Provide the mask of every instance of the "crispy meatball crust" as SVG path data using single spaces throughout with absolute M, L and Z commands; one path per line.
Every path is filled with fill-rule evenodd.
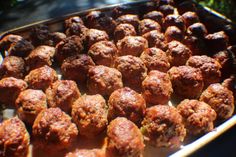
M 171 15 L 167 15 L 165 18 L 164 23 L 164 28 L 168 28 L 170 26 L 175 26 L 179 28 L 182 32 L 186 32 L 185 31 L 186 28 L 184 18 L 182 16 L 173 14 L 169 14 Z
M 147 74 L 147 69 L 143 61 L 139 58 L 134 56 L 128 55 L 127 56 L 123 56 L 116 58 L 114 65 L 114 67 L 120 71 L 122 75 L 122 77 L 124 84 L 125 85 L 134 89 L 138 91 L 141 90 L 142 81 L 144 80 Z
M 146 49 L 143 53 L 142 53 L 140 57 L 148 69 L 149 71 L 154 70 L 158 70 L 162 72 L 167 72 L 170 67 L 170 62 L 169 64 L 168 58 L 165 52 L 160 49 L 154 47 Z
M 4 77 L 1 81 L 0 79 L 0 102 L 6 105 L 13 106 L 15 104 L 15 100 L 16 100 L 21 91 L 25 90 L 27 87 L 27 83 L 24 81 L 20 79 L 17 79 L 13 77 L 9 77 L 5 78 Z
M 142 130 L 144 131 L 144 135 L 149 143 L 157 147 L 172 147 L 177 148 L 175 147 L 180 147 L 181 141 L 182 143 L 186 135 L 186 131 L 182 120 L 182 117 L 175 108 L 170 106 L 164 105 L 157 105 L 152 107 L 151 107 L 146 110 L 146 114 L 144 119 L 142 122 Z
M 163 34 L 163 33 L 160 32 L 156 30 L 155 30 L 148 32 L 141 36 L 144 37 L 148 42 L 148 44 L 149 48 L 154 47 L 162 49 L 164 51 L 166 51 L 167 47 L 167 45 L 165 41 L 164 42 L 165 38 Z
M 33 45 L 37 46 L 42 45 L 50 45 L 52 44 L 50 40 L 51 36 L 51 32 L 49 30 L 48 26 L 44 25 L 41 25 L 37 26 L 33 28 L 32 29 L 30 33 L 30 37 L 33 44 Z
M 165 17 L 170 14 L 173 14 L 174 12 L 174 7 L 170 5 L 161 5 L 158 9 L 159 11 L 163 13 L 164 17 Z
M 136 30 L 138 30 L 139 24 L 139 17 L 137 15 L 131 14 L 125 14 L 127 15 L 123 15 L 119 17 L 116 19 L 117 25 L 123 23 L 127 23 L 133 25 Z
M 81 95 L 76 83 L 77 82 L 75 82 L 71 80 L 58 80 L 50 85 L 49 87 L 46 91 L 47 100 L 49 108 L 50 107 L 58 107 L 64 111 L 65 112 L 70 113 L 71 111 L 72 105 L 80 96 Z
M 59 108 L 48 108 L 48 109 L 41 111 L 35 120 L 32 129 L 32 133 L 35 140 L 35 144 L 34 146 L 42 148 L 48 149 L 52 152 L 52 147 L 54 148 L 53 151 L 57 151 L 59 150 L 68 148 L 78 135 L 78 130 L 75 124 L 71 122 L 71 117 L 65 113 Z
M 55 32 L 51 33 L 51 39 L 53 43 L 53 46 L 55 46 L 60 42 L 65 39 L 66 39 L 66 34 L 65 34 L 61 32 Z
M 79 134 L 80 134 L 88 138 L 93 138 L 105 130 L 108 123 L 107 116 L 107 108 L 105 99 L 101 96 L 101 95 L 98 94 L 94 95 L 84 95 L 75 101 L 72 107 L 72 118 L 79 130 Z
M 186 27 L 188 27 L 193 24 L 199 22 L 199 18 L 197 14 L 195 12 L 187 11 L 189 12 L 185 12 L 182 16 L 185 22 Z
M 0 63 L 0 78 L 11 77 L 19 78 L 20 79 L 24 77 L 25 71 L 25 64 L 24 60 L 20 57 L 14 56 L 8 56 L 6 57 L 5 57 L 2 63 L 1 65 Z
M 110 67 L 114 64 L 113 63 L 114 59 L 117 54 L 117 49 L 113 42 L 109 41 L 101 41 L 96 43 L 91 46 L 88 52 L 88 55 L 92 58 L 96 65 L 102 65 Z
M 197 22 L 199 23 L 195 23 L 191 25 L 187 28 L 187 35 L 192 36 L 193 36 L 203 39 L 208 33 L 208 32 L 204 24 Z
M 88 77 L 87 86 L 90 94 L 98 94 L 98 93 L 104 96 L 108 96 L 115 90 L 123 87 L 122 76 L 122 75 L 117 69 L 111 68 L 105 66 L 99 65 L 100 66 L 95 66 L 90 68 L 88 72 Z
M 188 134 L 197 135 L 206 133 L 212 131 L 214 127 L 214 123 L 213 123 L 216 118 L 216 113 L 209 105 L 204 102 L 196 100 L 194 100 L 184 99 L 177 107 L 177 109 L 182 116 L 183 117 L 183 121 L 187 130 L 187 132 Z
M 0 49 L 1 51 L 8 50 L 13 42 L 14 43 L 15 43 L 23 39 L 24 38 L 18 35 L 10 34 L 5 36 L 0 40 Z
M 161 28 L 160 24 L 153 20 L 149 19 L 144 19 L 140 21 L 139 26 L 139 33 L 142 35 L 148 32 L 153 30 L 157 30 L 157 31 L 161 32 Z
M 122 23 L 124 24 L 120 24 L 115 28 L 114 33 L 114 38 L 115 42 L 117 42 L 127 36 L 136 36 L 137 34 L 135 29 L 133 25 L 126 23 Z
M 146 105 L 146 103 L 144 99 L 140 94 L 133 90 L 127 87 L 124 87 L 113 92 L 110 96 L 108 102 L 108 108 L 109 106 L 108 114 L 108 118 L 110 121 L 118 117 L 125 117 L 139 126 L 140 125 L 142 120 L 145 113 Z
M 83 20 L 78 16 L 74 16 L 72 17 L 71 17 L 65 20 L 65 28 L 68 28 L 72 26 L 70 25 L 74 25 L 72 24 L 77 23 L 84 24 Z
M 203 101 L 208 104 L 214 109 L 217 114 L 217 119 L 219 120 L 223 120 L 227 119 L 232 116 L 232 115 L 234 111 L 234 99 L 232 91 L 229 90 L 225 87 L 218 83 L 214 83 L 216 84 L 211 84 L 202 94 L 200 98 L 200 101 Z
M 140 36 L 127 36 L 122 39 L 123 40 L 118 41 L 117 45 L 118 51 L 118 55 L 121 56 L 127 55 L 140 56 L 141 53 L 147 48 L 148 48 L 148 41 L 144 38 Z
M 65 156 L 66 157 L 105 157 L 105 156 L 100 150 L 92 149 L 91 150 L 87 149 L 76 149 L 75 151 L 67 153 Z
M 51 83 L 52 83 L 59 79 L 58 78 L 57 74 L 55 70 L 46 65 L 45 66 L 35 69 L 31 71 L 30 72 L 25 78 L 25 80 L 28 84 L 30 88 L 35 89 L 40 89 L 44 91 L 49 87 Z
M 175 26 L 171 26 L 167 28 L 165 32 L 165 38 L 166 42 L 170 42 L 174 40 L 181 41 L 184 39 L 184 35 L 180 29 L 177 27 Z
M 178 95 L 182 97 L 191 98 L 196 98 L 200 95 L 202 91 L 204 86 L 203 77 L 201 72 L 199 69 L 188 66 L 181 66 L 177 67 L 172 67 L 168 72 L 169 75 L 172 83 L 172 86 L 176 95 Z
M 7 120 L 6 120 L 0 124 L 0 156 L 3 157 L 26 157 L 28 153 L 30 140 L 29 134 L 26 129 L 24 123 L 19 119 L 15 117 Z
M 110 123 L 107 130 L 108 142 L 108 144 L 106 150 L 107 156 L 112 157 L 128 157 L 126 156 L 133 157 L 141 157 L 145 146 L 143 142 L 143 137 L 140 131 L 136 125 L 130 121 L 123 117 L 119 117 L 110 122 Z
M 101 41 L 105 41 L 109 40 L 109 36 L 108 35 L 105 31 L 94 29 L 90 29 L 87 31 L 86 40 L 87 48 L 91 48 L 89 47 L 91 46 L 95 43 Z
M 164 18 L 163 18 L 164 16 L 161 12 L 157 11 L 152 11 L 150 12 L 149 12 L 143 16 L 143 19 L 150 19 L 155 21 L 161 25 L 163 24 Z

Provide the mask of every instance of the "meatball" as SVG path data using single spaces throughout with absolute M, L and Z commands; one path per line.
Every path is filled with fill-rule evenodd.
M 89 56 L 85 54 L 77 54 L 79 55 L 72 56 L 65 59 L 62 64 L 61 69 L 62 74 L 65 79 L 68 79 L 76 81 L 82 83 L 86 82 L 87 78 L 87 74 L 89 69 L 91 66 L 95 66 L 95 64 L 90 56 Z
M 142 35 L 148 32 L 153 30 L 157 30 L 157 31 L 161 32 L 161 28 L 160 23 L 159 25 L 156 21 L 149 19 L 144 19 L 140 21 L 139 28 L 139 33 Z
M 70 113 L 71 111 L 72 105 L 80 96 L 80 92 L 75 82 L 70 80 L 58 80 L 50 85 L 48 89 L 46 91 L 47 100 L 49 108 L 50 107 L 58 107 L 65 112 Z
M 61 64 L 65 58 L 66 59 L 68 57 L 81 53 L 83 50 L 84 49 L 82 43 L 81 38 L 78 36 L 72 35 L 74 36 L 67 37 L 67 38 L 56 45 L 56 54 L 55 56 L 58 63 Z
M 76 124 L 79 130 L 79 133 L 84 136 L 88 138 L 93 138 L 105 130 L 108 123 L 107 116 L 107 108 L 105 99 L 101 96 L 101 95 L 98 94 L 94 95 L 84 95 L 75 101 L 72 107 L 72 118 L 73 120 Z
M 138 127 L 132 122 L 123 117 L 119 117 L 110 122 L 110 123 L 107 130 L 108 142 L 106 150 L 107 156 L 112 157 L 128 157 L 126 156 L 133 157 L 138 157 L 142 156 L 144 149 L 145 146 L 143 141 L 143 137 Z
M 124 24 L 120 24 L 115 28 L 114 33 L 114 38 L 115 42 L 117 42 L 122 39 L 126 36 L 136 36 L 137 34 L 135 29 L 133 25 L 125 23 Z
M 86 39 L 86 43 L 88 47 L 88 48 L 94 44 L 95 43 L 101 41 L 105 41 L 109 40 L 109 38 L 108 34 L 104 31 L 99 30 L 95 29 L 89 29 L 87 33 Z
M 184 35 L 180 29 L 178 27 L 174 26 L 171 26 L 167 28 L 165 32 L 165 38 L 166 42 L 170 42 L 174 40 L 178 41 L 182 41 L 184 39 Z
M 122 76 L 122 75 L 117 69 L 111 68 L 105 66 L 99 65 L 100 66 L 95 66 L 90 68 L 88 72 L 88 79 L 87 83 L 88 89 L 91 94 L 98 94 L 98 93 L 105 96 L 109 96 L 115 90 L 123 87 Z
M 76 149 L 75 151 L 67 153 L 65 156 L 66 157 L 104 157 L 103 153 L 99 150 L 93 149 L 92 150 L 86 149 Z
M 65 33 L 66 33 L 67 36 L 71 36 L 76 35 L 80 37 L 82 42 L 84 43 L 86 38 L 87 31 L 89 30 L 86 26 L 80 23 L 72 23 L 70 27 L 66 29 Z
M 194 36 L 200 38 L 204 38 L 208 33 L 208 32 L 204 24 L 200 23 L 195 23 L 191 25 L 190 25 L 187 30 L 187 35 Z
M 148 46 L 151 47 L 156 47 L 162 49 L 164 52 L 167 48 L 167 45 L 165 41 L 164 42 L 165 38 L 163 34 L 163 33 L 160 32 L 156 30 L 154 30 L 149 32 L 148 32 L 141 36 L 144 37 L 148 42 Z
M 187 130 L 188 134 L 197 135 L 209 132 L 213 130 L 214 126 L 214 121 L 216 118 L 216 113 L 209 105 L 204 102 L 198 101 L 199 100 L 194 100 L 184 99 L 177 107 L 177 109 L 182 116 L 183 117 L 183 121 Z
M 148 13 L 143 16 L 144 19 L 150 19 L 155 21 L 161 25 L 163 24 L 164 18 L 163 19 L 164 16 L 161 12 L 157 11 L 152 11 Z
M 185 13 L 186 12 L 190 12 L 188 11 L 195 12 L 197 11 L 197 9 L 195 5 L 192 1 L 183 1 L 182 3 L 178 4 L 177 9 L 179 14 L 181 15 Z
M 233 92 L 234 98 L 236 98 L 236 79 L 235 75 L 231 75 L 229 78 L 225 79 L 222 83 L 222 85 Z
M 91 56 L 91 57 L 95 63 L 95 64 L 99 65 L 110 66 L 108 67 L 112 66 L 114 59 L 117 53 L 117 49 L 115 45 L 112 42 L 108 41 L 101 41 L 96 43 L 91 46 L 88 52 L 88 55 Z
M 171 95 L 173 91 L 171 83 L 169 76 L 165 73 L 155 70 L 151 70 L 153 71 L 150 71 L 147 77 L 146 77 L 142 83 L 142 86 L 143 90 L 142 94 L 146 101 L 149 106 L 163 104 L 163 105 L 167 104 L 170 99 Z
M 162 72 L 167 72 L 170 67 L 170 62 L 169 64 L 168 58 L 165 52 L 160 49 L 153 47 L 154 48 L 149 48 L 144 51 L 141 55 L 140 57 L 148 69 L 149 71 L 154 70 L 158 70 Z
M 3 61 L 0 65 L 0 78 L 11 77 L 19 78 L 20 79 L 24 77 L 25 71 L 25 64 L 24 60 L 20 57 L 14 56 L 9 56 L 5 57 Z
M 28 84 L 30 88 L 35 89 L 40 89 L 44 91 L 49 87 L 51 83 L 52 83 L 59 79 L 58 78 L 57 74 L 55 70 L 51 68 L 46 65 L 45 66 L 35 69 L 31 71 L 30 72 L 25 78 L 25 80 Z
M 183 97 L 190 98 L 195 98 L 199 97 L 202 91 L 204 86 L 203 77 L 201 72 L 199 69 L 188 66 L 180 66 L 178 67 L 172 67 L 168 72 L 169 75 L 171 80 L 172 86 L 176 95 Z
M 221 70 L 221 66 L 219 62 L 212 58 L 205 55 L 201 55 L 203 56 L 194 56 L 190 57 L 186 64 L 193 67 L 198 68 L 201 70 L 204 81 L 204 84 L 206 88 L 209 84 L 220 82 L 221 73 L 220 68 Z
M 52 64 L 53 59 L 55 52 L 55 48 L 50 46 L 42 45 L 43 46 L 39 46 L 32 51 L 26 59 L 26 63 L 28 67 L 29 65 L 29 69 L 35 69 L 41 67 L 45 65 L 51 66 Z
M 8 77 L 0 80 L 0 103 L 2 103 L 6 105 L 13 106 L 14 106 L 16 100 L 21 91 L 25 90 L 27 87 L 27 83 L 24 81 L 20 79 L 17 79 L 13 77 Z
M 138 15 L 130 14 L 125 14 L 127 15 L 123 15 L 117 18 L 116 20 L 117 24 L 126 23 L 133 25 L 136 30 L 138 30 L 139 24 L 139 19 Z
M 161 5 L 158 9 L 159 11 L 163 13 L 164 17 L 170 14 L 173 14 L 174 12 L 174 7 L 170 5 Z
M 158 105 L 151 107 L 146 110 L 146 114 L 144 119 L 142 122 L 142 129 L 144 133 L 145 139 L 151 144 L 157 147 L 169 147 L 176 148 L 180 147 L 181 142 L 183 141 L 186 135 L 186 131 L 182 120 L 182 117 L 174 107 L 166 105 Z
M 34 146 L 47 149 L 51 151 L 56 151 L 68 148 L 71 144 L 76 138 L 78 134 L 78 130 L 75 124 L 71 122 L 71 117 L 65 113 L 59 108 L 49 108 L 42 111 L 41 111 L 35 120 L 32 129 L 32 134 L 35 140 L 35 142 Z
M 145 113 L 146 105 L 144 98 L 138 93 L 131 89 L 127 87 L 124 87 L 113 92 L 110 96 L 108 102 L 108 108 L 109 106 L 108 114 L 108 118 L 110 121 L 118 117 L 125 117 L 139 126 L 140 125 L 142 120 Z
M 74 16 L 72 17 L 71 17 L 65 20 L 65 28 L 67 28 L 71 27 L 74 23 L 79 24 L 77 23 L 82 24 L 84 24 L 83 20 L 78 16 Z
M 145 65 L 141 59 L 137 57 L 129 55 L 125 56 L 123 56 L 119 57 L 115 60 L 114 67 L 120 71 L 121 72 L 123 81 L 125 86 L 127 86 L 135 90 L 140 91 L 142 82 L 145 78 L 147 74 L 147 69 Z
M 122 39 L 123 40 L 118 41 L 117 45 L 118 51 L 118 55 L 121 56 L 127 55 L 140 56 L 141 53 L 147 48 L 148 48 L 148 41 L 144 38 L 140 36 L 127 36 Z
M 50 38 L 51 40 L 51 32 L 49 30 L 48 26 L 44 25 L 40 25 L 35 27 L 31 30 L 30 35 L 30 37 L 33 44 L 33 45 L 37 46 L 42 45 L 52 45 Z
M 182 16 L 185 22 L 186 27 L 188 27 L 193 24 L 199 22 L 199 18 L 197 14 L 195 12 L 187 11 L 189 12 L 185 12 Z
M 39 90 L 28 89 L 21 92 L 16 100 L 16 103 L 15 103 L 17 110 L 17 114 L 20 119 L 31 126 L 33 125 L 35 119 L 39 113 L 43 110 L 47 108 L 47 104 L 46 95 L 40 90 Z
M 11 44 L 15 43 L 19 41 L 23 40 L 23 37 L 22 37 L 18 35 L 10 34 L 8 35 L 7 35 L 1 38 L 0 43 L 0 49 L 1 51 L 8 50 L 10 48 Z
M 185 26 L 185 22 L 183 17 L 179 15 L 171 14 L 167 16 L 166 15 L 164 22 L 164 28 L 168 28 L 170 26 L 175 26 L 179 28 L 182 32 L 185 32 L 186 27 Z
M 65 39 L 66 39 L 66 35 L 64 33 L 60 32 L 55 32 L 51 33 L 51 39 L 53 43 L 53 46 L 55 46 L 60 42 Z
M 192 56 L 192 52 L 191 51 L 188 47 L 181 43 L 177 41 L 170 41 L 172 42 L 168 43 L 168 50 L 166 52 L 169 59 L 169 61 L 172 66 L 176 66 L 185 65 L 185 64 L 190 57 Z
M 197 55 L 206 54 L 207 50 L 206 44 L 205 43 L 203 39 L 193 36 L 186 36 L 183 42 L 192 52 L 192 55 Z
M 4 121 L 0 124 L 0 156 L 3 157 L 24 157 L 28 156 L 28 152 L 30 143 L 30 139 L 29 134 L 26 129 L 24 123 L 19 119 L 15 117 Z

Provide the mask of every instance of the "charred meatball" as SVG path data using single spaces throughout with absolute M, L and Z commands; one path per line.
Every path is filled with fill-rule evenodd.
M 187 11 L 189 12 L 185 12 L 182 16 L 185 22 L 186 27 L 188 27 L 193 24 L 199 22 L 199 18 L 197 14 L 195 12 Z
M 156 30 L 154 30 L 149 32 L 148 32 L 143 35 L 142 37 L 143 37 L 148 41 L 148 45 L 151 49 L 151 47 L 156 47 L 162 49 L 164 52 L 167 48 L 167 45 L 165 41 L 164 42 L 165 38 L 163 34 L 163 33 L 160 32 Z
M 127 15 L 123 15 L 117 18 L 116 20 L 117 24 L 126 23 L 133 25 L 136 30 L 138 30 L 139 24 L 139 17 L 137 15 L 131 14 L 125 14 Z
M 190 57 L 192 56 L 192 52 L 191 51 L 188 47 L 181 43 L 177 41 L 170 41 L 172 42 L 168 43 L 168 50 L 166 52 L 169 59 L 169 61 L 172 66 L 176 66 L 185 65 L 185 64 Z
M 203 39 L 208 33 L 208 32 L 204 24 L 200 23 L 195 23 L 191 25 L 190 25 L 187 30 L 187 35 L 192 36 L 193 36 Z
M 145 146 L 143 141 L 143 137 L 140 131 L 136 125 L 130 121 L 123 117 L 119 117 L 110 122 L 110 123 L 107 130 L 108 142 L 106 150 L 107 156 L 112 157 L 128 157 L 126 156 L 133 157 L 141 157 Z
M 171 83 L 169 76 L 165 73 L 155 70 L 151 70 L 148 75 L 142 83 L 143 92 L 142 94 L 146 101 L 149 106 L 152 105 L 156 105 L 163 104 L 163 105 L 167 104 L 170 99 L 171 95 L 173 91 Z
M 147 69 L 145 65 L 141 59 L 137 57 L 129 55 L 125 56 L 123 56 L 119 57 L 115 60 L 114 67 L 120 71 L 122 75 L 122 80 L 123 78 L 124 85 L 136 90 L 139 91 L 141 90 L 141 86 L 142 82 L 145 78 L 147 74 Z
M 45 65 L 45 66 L 35 69 L 31 71 L 30 72 L 25 78 L 25 80 L 28 84 L 30 88 L 35 89 L 40 89 L 44 91 L 49 87 L 51 83 L 55 82 L 58 78 L 57 74 L 55 70 Z
M 216 112 L 207 104 L 203 102 L 197 100 L 193 100 L 185 99 L 177 106 L 177 109 L 182 116 L 183 117 L 183 121 L 187 130 L 188 134 L 197 135 L 209 132 L 213 130 L 214 126 L 214 121 L 216 118 Z
M 51 32 L 49 30 L 48 26 L 44 25 L 40 25 L 35 27 L 31 30 L 30 36 L 31 40 L 33 44 L 33 45 L 37 46 L 42 45 L 52 45 L 50 38 L 51 40 Z
M 65 28 L 67 28 L 71 27 L 74 23 L 79 24 L 77 23 L 82 24 L 84 24 L 83 20 L 78 16 L 74 16 L 72 17 L 71 17 L 65 20 Z
M 17 79 L 13 77 L 8 77 L 6 78 L 2 78 L 4 79 L 0 80 L 0 103 L 2 103 L 6 105 L 13 106 L 15 104 L 15 100 L 16 100 L 21 91 L 25 90 L 27 87 L 27 83 L 24 81 L 20 79 Z
M 114 38 L 115 42 L 117 42 L 127 36 L 136 36 L 137 34 L 135 29 L 133 25 L 126 23 L 122 24 L 120 24 L 115 28 L 114 33 Z
M 232 116 L 232 115 L 234 111 L 234 99 L 232 91 L 229 90 L 225 87 L 218 83 L 214 83 L 216 84 L 211 84 L 202 94 L 200 98 L 200 101 L 203 101 L 208 104 L 214 109 L 217 114 L 217 119 L 219 120 L 223 120 L 227 119 Z
M 204 81 L 204 84 L 206 88 L 209 84 L 220 82 L 221 73 L 220 68 L 221 70 L 221 66 L 219 62 L 212 58 L 205 55 L 201 55 L 203 56 L 194 56 L 190 57 L 186 64 L 193 67 L 198 68 L 201 70 Z
M 79 130 L 79 133 L 84 136 L 88 138 L 92 138 L 96 136 L 105 130 L 108 123 L 107 116 L 107 108 L 105 99 L 101 96 L 101 95 L 98 94 L 94 95 L 84 95 L 75 101 L 72 107 L 72 118 L 73 120 L 76 124 Z
M 28 89 L 21 92 L 16 100 L 16 103 L 15 103 L 17 110 L 17 114 L 19 118 L 27 124 L 31 125 L 32 126 L 37 115 L 43 110 L 47 108 L 47 104 L 46 95 L 40 90 L 39 90 Z
M 75 151 L 67 153 L 65 156 L 66 157 L 104 157 L 103 153 L 99 150 L 93 149 L 90 150 L 86 149 L 76 149 Z
M 62 64 L 61 69 L 62 74 L 64 78 L 80 82 L 81 83 L 82 83 L 86 82 L 87 78 L 87 74 L 90 67 L 95 66 L 95 64 L 90 56 L 89 56 L 85 54 L 77 54 L 79 55 L 72 56 L 65 59 Z
M 88 48 L 94 44 L 95 43 L 101 41 L 105 41 L 109 40 L 109 38 L 108 34 L 104 31 L 99 30 L 95 29 L 89 29 L 87 33 L 86 40 Z
M 65 39 L 66 39 L 66 35 L 64 33 L 60 32 L 55 32 L 51 33 L 51 39 L 53 43 L 53 46 L 55 46 L 60 42 Z
M 153 47 L 154 48 L 149 48 L 144 51 L 141 55 L 140 57 L 148 69 L 149 71 L 154 70 L 158 70 L 162 72 L 167 72 L 170 67 L 170 62 L 169 64 L 168 58 L 165 52 L 160 49 Z
M 43 46 L 39 46 L 32 51 L 26 59 L 26 63 L 28 67 L 29 65 L 29 69 L 35 69 L 41 67 L 45 65 L 51 66 L 52 64 L 53 59 L 55 52 L 55 48 L 50 46 L 42 45 Z
M 191 98 L 195 98 L 199 97 L 202 91 L 204 86 L 203 77 L 201 72 L 199 69 L 188 66 L 181 66 L 177 67 L 172 67 L 168 72 L 169 75 L 172 83 L 172 86 L 176 95 L 178 95 L 182 97 Z
M 105 96 L 109 96 L 115 90 L 123 87 L 122 76 L 120 72 L 116 69 L 107 67 L 106 66 L 98 65 L 100 66 L 95 66 L 90 68 L 88 72 L 88 79 L 87 83 L 88 89 L 91 94 L 98 94 L 98 93 Z
M 186 27 L 185 24 L 184 18 L 181 16 L 179 15 L 171 14 L 167 16 L 166 15 L 164 22 L 164 27 L 167 28 L 170 26 L 175 26 L 179 28 L 182 32 L 185 32 Z
M 116 118 L 117 117 L 125 117 L 139 126 L 140 125 L 144 115 L 146 107 L 146 104 L 144 98 L 138 93 L 131 89 L 127 87 L 124 87 L 113 92 L 110 96 L 108 102 L 108 108 L 109 106 L 108 114 L 108 118 L 110 121 Z
M 148 43 L 146 39 L 140 36 L 127 36 L 122 39 L 123 40 L 118 41 L 117 45 L 118 51 L 118 55 L 121 56 L 127 55 L 140 56 L 141 53 L 147 48 L 148 48 Z
M 24 77 L 25 71 L 25 64 L 24 60 L 20 57 L 14 56 L 9 56 L 5 57 L 3 61 L 0 65 L 0 78 L 11 77 L 19 78 L 20 79 Z
M 157 30 L 157 31 L 161 32 L 161 28 L 160 23 L 159 25 L 156 21 L 149 19 L 144 19 L 140 21 L 139 28 L 139 33 L 142 35 L 148 32 L 153 30 Z
M 163 24 L 164 18 L 163 19 L 164 16 L 161 12 L 157 11 L 152 11 L 148 13 L 143 16 L 144 19 L 150 19 L 155 21 L 161 25 Z
M 29 147 L 30 143 L 30 139 L 29 134 L 26 129 L 24 123 L 20 120 L 17 118 L 16 117 L 6 120 L 0 124 L 0 156 L 3 157 L 24 157 L 28 156 Z
M 165 32 L 165 38 L 166 42 L 170 42 L 174 40 L 178 41 L 182 41 L 184 39 L 184 35 L 180 29 L 178 27 L 174 26 L 171 26 L 167 28 Z
M 70 80 L 58 80 L 50 85 L 48 89 L 46 91 L 47 100 L 49 108 L 50 107 L 58 107 L 64 111 L 68 113 L 72 112 L 71 111 L 72 105 L 80 96 L 80 92 L 75 82 Z
M 41 111 L 35 120 L 32 129 L 32 133 L 35 140 L 35 145 L 33 146 L 48 149 L 52 152 L 52 147 L 54 148 L 53 151 L 56 151 L 68 148 L 71 144 L 76 138 L 78 134 L 78 130 L 75 124 L 71 122 L 71 117 L 65 113 L 59 108 L 48 108 L 48 109 Z
M 174 7 L 170 5 L 161 5 L 158 9 L 159 11 L 163 13 L 164 17 L 170 14 L 173 14 L 174 12 Z
M 182 122 L 182 117 L 174 107 L 165 105 L 158 105 L 151 107 L 146 110 L 146 114 L 144 119 L 142 122 L 142 129 L 144 133 L 144 135 L 150 144 L 151 144 L 157 147 L 171 147 L 178 148 L 183 141 L 186 135 L 186 131 L 183 123 Z
M 100 65 L 102 65 L 110 67 L 114 64 L 113 63 L 114 59 L 117 54 L 117 49 L 115 45 L 112 42 L 108 41 L 101 41 L 96 43 L 91 46 L 88 52 L 88 55 L 91 56 L 91 57 L 95 63 L 95 64 Z

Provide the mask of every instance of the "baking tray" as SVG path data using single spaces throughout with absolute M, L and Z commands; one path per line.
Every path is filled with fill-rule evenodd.
M 236 124 L 236 115 L 233 115 L 232 117 L 225 121 L 217 125 L 214 130 L 200 137 L 194 137 L 186 139 L 182 146 L 179 149 L 175 150 L 168 148 L 156 148 L 148 145 L 145 149 L 144 157 L 153 157 L 158 155 L 160 157 L 164 156 L 177 157 L 187 156 L 191 154 L 205 145 L 212 141 L 232 127 Z M 64 27 L 63 23 L 65 19 L 77 15 L 83 18 L 88 12 L 95 10 L 99 10 L 110 14 L 110 12 L 114 7 L 121 6 L 125 6 L 129 7 L 133 10 L 137 10 L 148 2 L 150 2 L 146 0 L 142 1 L 134 2 L 130 2 L 119 4 L 111 5 L 100 8 L 91 9 L 84 11 L 77 12 L 63 16 L 58 18 L 54 18 L 41 21 L 20 27 L 4 32 L 0 33 L 0 39 L 4 37 L 5 35 L 10 34 L 17 34 L 22 36 L 27 39 L 29 37 L 29 33 L 32 28 L 38 25 L 47 25 L 50 31 L 63 31 Z M 212 29 L 208 32 L 215 32 L 220 30 L 224 30 L 230 34 L 230 39 L 232 45 L 232 43 L 236 44 L 236 35 L 234 34 L 236 30 L 236 25 L 232 21 L 228 19 L 224 16 L 209 8 L 203 7 L 199 4 L 195 3 L 197 7 L 197 11 L 200 18 L 201 22 L 206 23 L 216 24 L 214 28 L 210 28 Z M 14 110 L 10 109 L 6 109 L 4 110 L 0 109 L 1 110 L 0 122 L 3 119 L 8 118 L 14 115 Z M 52 157 L 54 156 L 58 157 L 61 155 L 44 154 L 39 152 L 34 152 L 31 145 L 29 157 L 34 156 L 34 157 L 43 156 L 48 156 Z M 80 143 L 76 146 L 82 146 L 82 148 L 91 148 L 91 145 L 98 148 L 98 144 L 94 144 L 93 142 L 97 143 L 97 141 L 89 141 L 91 142 Z M 4 54 L 5 53 L 1 52 L 0 57 L 0 64 L 1 64 Z M 104 139 L 98 139 L 100 146 Z M 169 105 L 177 105 L 173 102 L 172 104 L 170 101 Z

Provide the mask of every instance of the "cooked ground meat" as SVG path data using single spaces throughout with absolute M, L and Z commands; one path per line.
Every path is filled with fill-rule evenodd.
M 109 36 L 108 35 L 105 31 L 94 29 L 90 29 L 87 31 L 86 40 L 87 47 L 89 50 L 90 46 L 91 46 L 95 43 L 101 41 L 105 41 L 109 40 Z
M 186 36 L 183 42 L 192 52 L 192 55 L 200 55 L 205 53 L 205 55 L 207 51 L 207 47 L 206 44 L 203 39 L 193 36 Z
M 163 19 L 164 15 L 160 12 L 155 10 L 155 11 L 148 12 L 148 13 L 143 16 L 143 19 L 150 19 L 155 21 L 161 25 L 163 24 L 164 18 Z
M 208 32 L 204 24 L 200 23 L 195 23 L 191 25 L 187 28 L 187 35 L 192 36 L 193 36 L 203 39 L 208 33 Z
M 51 32 L 49 30 L 48 26 L 44 25 L 40 25 L 38 26 L 37 26 L 33 28 L 32 29 L 30 33 L 30 37 L 32 42 L 34 46 L 45 45 L 52 45 L 52 41 L 50 40 L 51 38 Z
M 182 32 L 185 32 L 186 27 L 185 24 L 184 18 L 182 16 L 173 14 L 169 14 L 171 15 L 167 15 L 165 18 L 164 23 L 164 28 L 166 29 L 170 26 L 175 26 L 179 28 Z
M 193 24 L 199 22 L 199 18 L 197 14 L 195 12 L 187 11 L 189 12 L 185 12 L 182 16 L 185 22 L 186 27 L 188 27 Z
M 165 17 L 170 14 L 173 14 L 174 12 L 174 7 L 171 5 L 161 5 L 158 9 L 162 14 L 163 12 L 164 17 Z
M 162 49 L 164 51 L 166 51 L 167 47 L 167 43 L 164 41 L 165 39 L 164 35 L 162 35 L 164 34 L 156 30 L 154 30 L 149 32 L 148 32 L 141 36 L 144 37 L 148 42 L 148 44 L 149 48 L 154 47 Z
M 52 45 L 55 47 L 58 43 L 65 39 L 66 39 L 66 35 L 64 33 L 60 32 L 55 32 L 51 33 L 51 39 L 53 43 Z
M 174 26 L 171 26 L 167 28 L 165 32 L 165 38 L 166 42 L 170 42 L 174 40 L 179 41 L 181 42 L 184 38 L 184 34 L 182 32 L 178 27 Z
M 87 32 L 89 29 L 84 25 L 80 23 L 72 23 L 70 27 L 66 29 L 65 33 L 68 37 L 71 36 L 76 35 L 80 37 L 82 42 L 85 43 Z
M 231 75 L 229 78 L 225 79 L 222 83 L 222 85 L 228 89 L 233 92 L 234 98 L 236 98 L 236 79 L 235 75 Z
M 133 25 L 137 32 L 139 25 L 139 17 L 137 15 L 131 14 L 125 14 L 127 15 L 123 15 L 119 17 L 116 19 L 117 25 L 121 24 L 122 23 L 127 23 Z
M 78 16 L 74 16 L 72 17 L 71 17 L 65 20 L 65 28 L 69 28 L 70 27 L 75 23 L 77 23 L 84 24 L 83 20 Z
M 114 41 L 117 42 L 127 36 L 136 36 L 137 34 L 135 29 L 133 25 L 126 23 L 122 23 L 124 24 L 120 24 L 115 28 L 114 33 Z
M 156 21 L 149 19 L 144 19 L 140 21 L 139 26 L 139 33 L 142 35 L 148 32 L 153 30 L 157 30 L 157 31 L 161 32 L 161 28 L 160 23 L 159 25 Z
M 178 12 L 180 15 L 184 14 L 184 13 L 189 11 L 196 12 L 197 10 L 195 4 L 191 1 L 183 1 L 182 3 L 178 4 L 177 8 Z

